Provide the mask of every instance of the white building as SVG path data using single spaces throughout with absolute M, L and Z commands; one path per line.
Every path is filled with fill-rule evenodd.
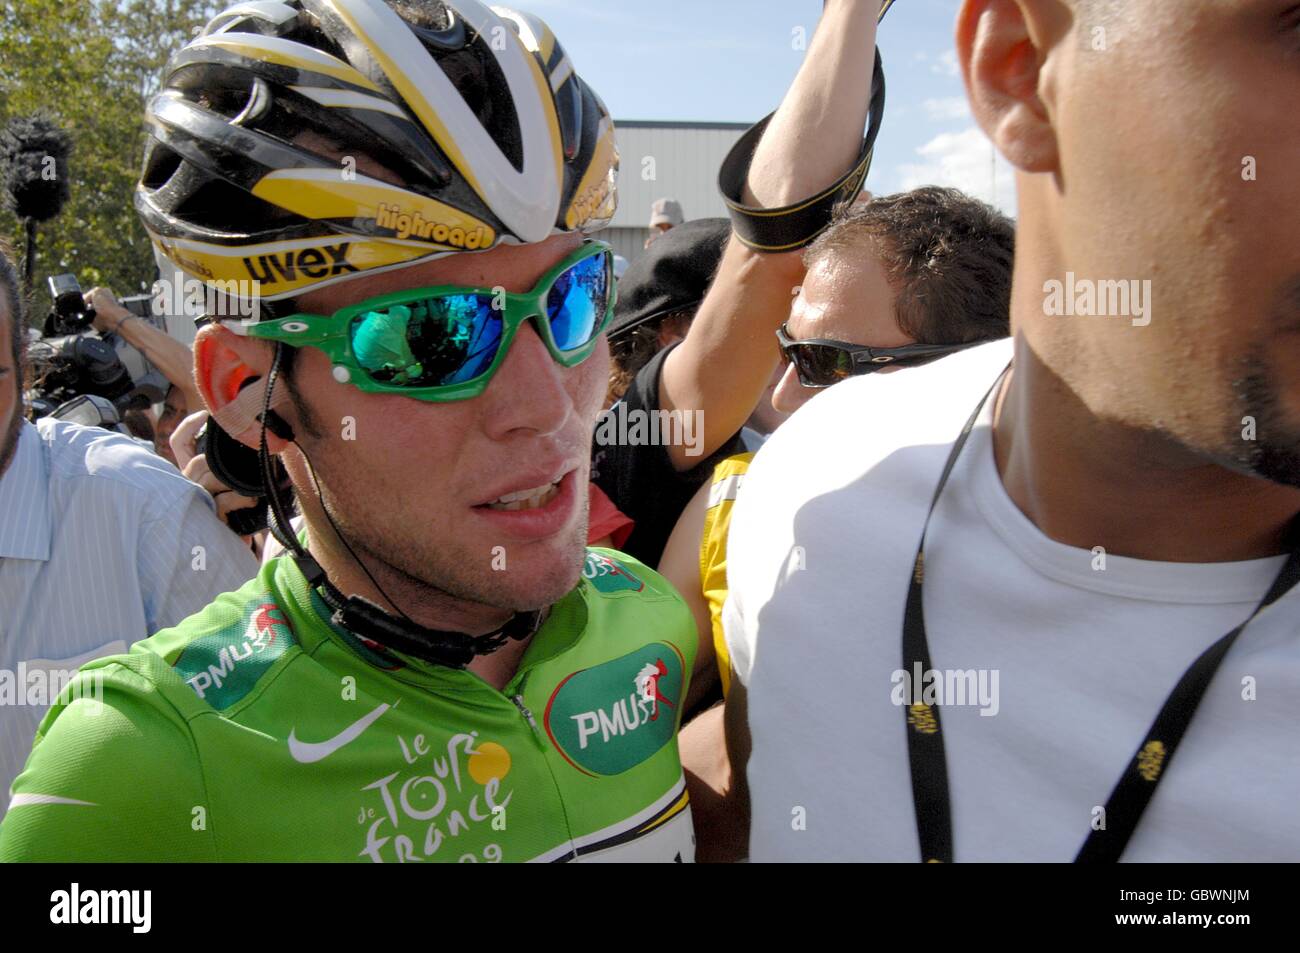
M 615 120 L 616 138 L 620 159 L 618 182 L 618 208 L 611 225 L 597 235 L 611 244 L 616 252 L 631 261 L 643 250 L 652 203 L 658 198 L 672 198 L 680 202 L 685 220 L 709 217 L 725 217 L 727 213 L 717 189 L 718 168 L 732 146 L 749 126 L 743 123 Z

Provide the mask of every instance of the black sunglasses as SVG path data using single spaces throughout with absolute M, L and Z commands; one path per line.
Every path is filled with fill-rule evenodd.
M 897 364 L 910 364 L 940 357 L 983 343 L 976 341 L 958 344 L 936 345 L 913 344 L 889 348 L 877 348 L 826 339 L 797 340 L 790 338 L 785 323 L 775 332 L 784 358 L 795 365 L 801 385 L 810 388 L 825 388 L 850 377 L 871 373 Z

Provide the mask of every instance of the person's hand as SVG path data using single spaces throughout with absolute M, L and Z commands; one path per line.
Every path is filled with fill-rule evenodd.
M 196 454 L 196 442 L 198 433 L 202 428 L 208 417 L 208 411 L 204 409 L 191 414 L 184 418 L 173 431 L 169 441 L 178 468 L 183 471 Z
M 96 313 L 93 322 L 94 329 L 104 332 L 114 332 L 122 321 L 132 316 L 132 313 L 120 304 L 111 290 L 103 287 L 95 287 L 83 295 L 87 308 L 93 308 Z
M 258 501 L 238 493 L 222 482 L 208 468 L 205 454 L 197 454 L 191 458 L 182 470 L 182 474 L 188 479 L 200 486 L 211 494 L 215 503 L 218 516 L 223 522 L 227 522 L 228 515 L 232 512 L 256 506 Z
M 171 436 L 170 444 L 178 466 L 184 476 L 204 489 L 212 495 L 220 519 L 225 523 L 229 513 L 257 505 L 257 500 L 244 496 L 233 490 L 213 475 L 206 462 L 206 454 L 197 453 L 196 442 L 198 433 L 208 418 L 208 412 L 204 410 L 190 415 L 181 422 Z

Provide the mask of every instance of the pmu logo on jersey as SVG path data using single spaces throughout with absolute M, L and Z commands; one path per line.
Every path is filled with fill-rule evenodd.
M 587 552 L 582 575 L 600 592 L 611 592 L 623 590 L 640 591 L 644 588 L 644 583 L 619 563 L 598 553 Z
M 283 282 L 292 283 L 298 280 L 298 274 L 310 279 L 321 279 L 349 272 L 357 272 L 359 268 L 347 261 L 348 242 L 338 244 L 305 248 L 276 253 L 261 254 L 255 259 L 245 257 L 241 260 L 251 279 L 270 285 Z
M 544 719 L 545 729 L 558 750 L 573 766 L 590 775 L 613 775 L 622 773 L 650 758 L 674 737 L 683 691 L 684 660 L 679 650 L 670 643 L 658 641 L 619 658 L 569 675 L 557 686 L 547 704 Z
M 262 601 L 251 605 L 240 622 L 212 634 L 199 637 L 185 647 L 174 663 L 174 668 L 201 699 L 218 709 L 226 708 L 243 698 L 269 668 L 296 641 L 281 608 L 267 594 Z

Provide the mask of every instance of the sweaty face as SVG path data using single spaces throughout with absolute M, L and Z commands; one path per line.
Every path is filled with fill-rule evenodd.
M 592 356 L 575 368 L 556 364 L 530 321 L 519 330 L 503 362 L 482 396 L 439 404 L 390 394 L 368 394 L 333 379 L 330 360 L 319 350 L 304 347 L 293 370 L 294 391 L 311 419 L 293 421 L 299 442 L 314 467 L 328 509 L 354 549 L 371 565 L 376 558 L 409 578 L 467 600 L 508 609 L 534 609 L 553 603 L 577 583 L 585 545 L 590 442 L 608 374 L 608 348 L 603 338 Z M 455 284 L 523 292 L 581 242 L 577 236 L 565 234 L 534 245 L 502 246 L 485 253 L 455 255 L 396 272 L 362 278 L 299 298 L 300 309 L 322 315 L 379 294 L 410 287 Z M 491 507 L 500 497 L 540 488 L 532 500 Z M 311 476 L 294 473 L 296 484 L 311 487 Z
M 864 251 L 856 256 L 832 251 L 814 260 L 792 305 L 786 331 L 794 340 L 827 339 L 850 344 L 878 347 L 899 347 L 915 341 L 899 329 L 894 309 L 895 296 L 888 283 L 884 269 L 874 255 Z M 772 398 L 773 407 L 784 414 L 792 413 L 822 390 L 802 387 L 794 364 L 787 364 Z
M 1048 224 L 1055 248 L 1047 277 L 1061 281 L 1068 296 L 1067 271 L 1075 274 L 1076 301 L 1083 281 L 1125 281 L 1132 300 L 1140 293 L 1146 314 L 1132 305 L 1121 315 L 1097 293 L 1092 315 L 1035 314 L 1020 326 L 1039 357 L 1099 416 L 1166 435 L 1198 454 L 1290 485 L 1300 485 L 1300 214 L 1300 127 L 1294 107 L 1300 100 L 1300 8 L 1291 0 L 1145 0 L 1126 4 L 1112 21 L 1092 23 L 1078 18 L 1045 74 L 1052 93 L 1051 119 L 1060 155 L 1060 175 L 1021 176 L 1022 208 L 1028 218 Z

